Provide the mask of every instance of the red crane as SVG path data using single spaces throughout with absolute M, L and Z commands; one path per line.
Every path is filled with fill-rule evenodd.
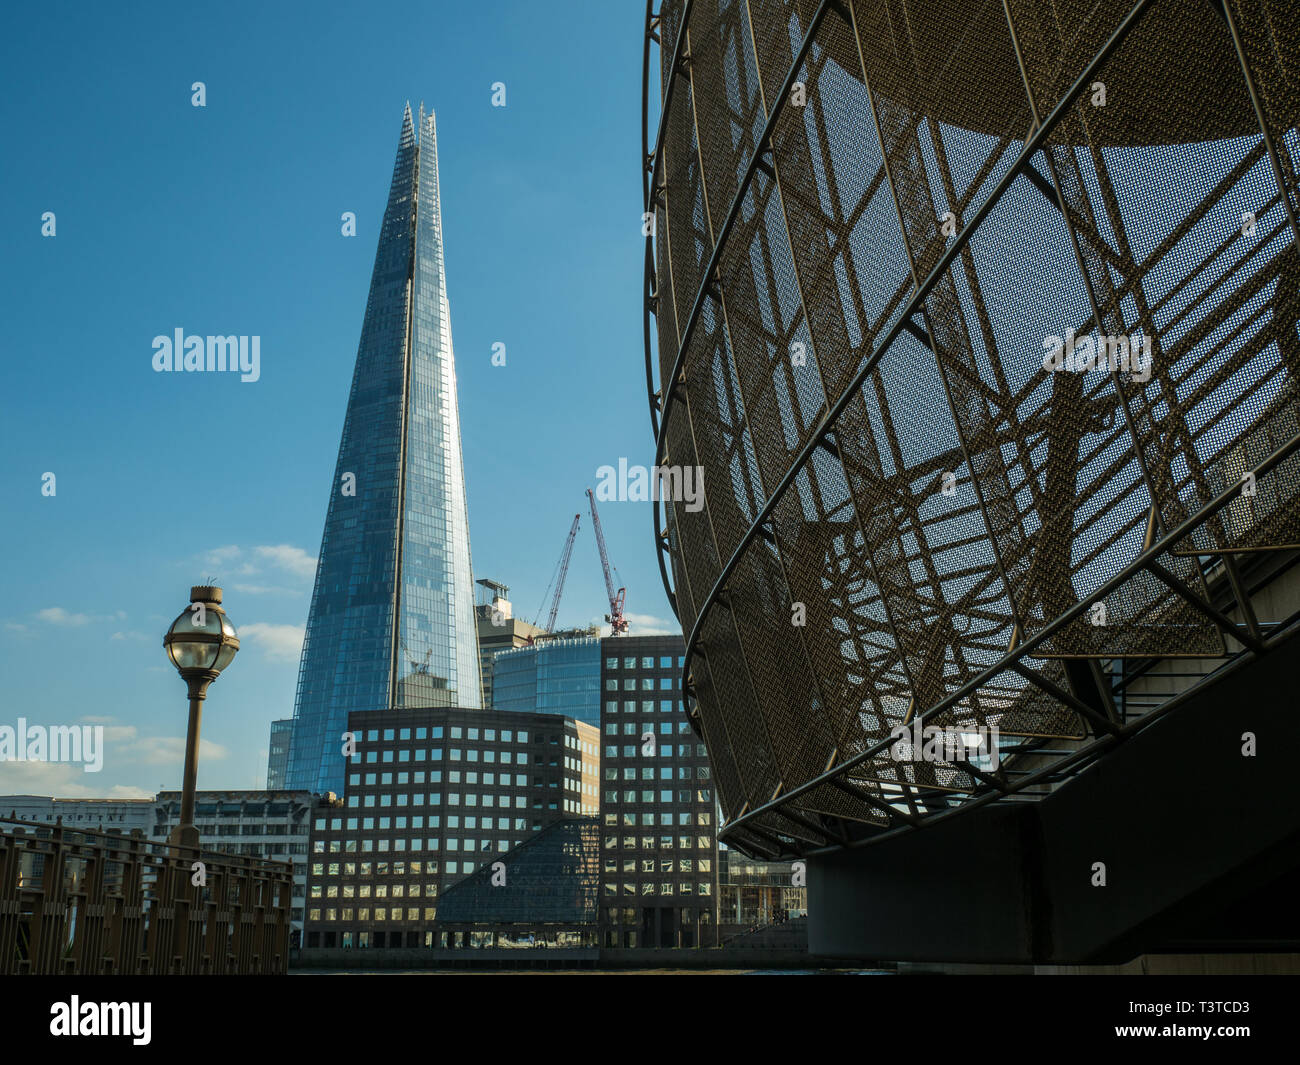
M 594 531 L 599 551 L 611 611 L 604 619 L 611 624 L 611 636 L 617 636 L 627 631 L 628 623 L 624 616 L 623 610 L 625 598 L 625 588 L 615 589 L 603 534 L 599 520 L 593 491 L 589 488 L 585 491 L 589 499 Z
M 555 590 L 550 609 L 546 626 L 546 632 L 553 632 L 573 547 L 580 520 L 580 514 L 575 514 L 555 573 L 551 580 L 555 583 Z

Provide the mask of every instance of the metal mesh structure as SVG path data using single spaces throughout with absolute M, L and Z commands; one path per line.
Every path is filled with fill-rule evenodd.
M 1129 733 L 1120 694 L 1128 676 L 1157 660 L 1263 653 L 1278 627 L 1255 617 L 1246 589 L 1252 564 L 1300 545 L 1300 260 L 1297 243 L 1300 94 L 1300 10 L 1287 0 L 1021 0 L 976 4 L 955 0 L 669 0 L 650 2 L 645 47 L 646 371 L 659 466 L 703 469 L 704 506 L 666 499 L 654 515 L 664 581 L 688 641 L 683 687 L 714 764 L 728 843 L 768 857 L 856 843 L 982 797 L 1031 797 Z M 903 724 L 1000 735 L 999 755 L 925 757 L 894 731 Z

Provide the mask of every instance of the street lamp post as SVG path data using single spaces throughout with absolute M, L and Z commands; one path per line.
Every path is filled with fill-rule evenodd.
M 165 651 L 188 686 L 189 710 L 184 777 L 180 822 L 169 836 L 169 843 L 198 850 L 200 842 L 199 832 L 194 825 L 194 810 L 202 703 L 209 685 L 233 659 L 239 648 L 237 632 L 222 608 L 222 588 L 213 586 L 196 586 L 191 588 L 190 605 L 171 625 L 163 640 Z

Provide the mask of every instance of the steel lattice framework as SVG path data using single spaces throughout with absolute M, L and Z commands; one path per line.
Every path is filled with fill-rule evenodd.
M 986 801 L 1032 799 L 1179 703 L 1131 697 L 1156 661 L 1206 659 L 1196 675 L 1237 668 L 1270 648 L 1292 621 L 1255 616 L 1250 575 L 1300 545 L 1300 259 L 1299 255 L 1300 10 L 1288 0 L 927 0 L 667 0 L 648 3 L 645 46 L 646 373 L 658 465 L 704 468 L 705 506 L 668 501 L 654 515 L 662 574 L 688 641 L 683 687 L 714 767 L 728 843 L 768 857 L 864 843 Z M 891 734 L 900 723 L 1000 731 L 1002 759 L 926 758 Z M 1148 343 L 1151 367 L 1114 360 L 1084 371 L 1045 368 L 1044 352 L 1070 333 Z

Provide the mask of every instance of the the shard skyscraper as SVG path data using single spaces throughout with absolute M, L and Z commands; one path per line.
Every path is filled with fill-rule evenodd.
M 417 125 L 408 104 L 380 235 L 322 541 L 301 661 L 286 785 L 291 789 L 343 792 L 345 764 L 341 745 L 349 711 L 409 706 L 481 706 L 467 512 L 455 374 L 444 266 L 435 119 L 421 108 Z

